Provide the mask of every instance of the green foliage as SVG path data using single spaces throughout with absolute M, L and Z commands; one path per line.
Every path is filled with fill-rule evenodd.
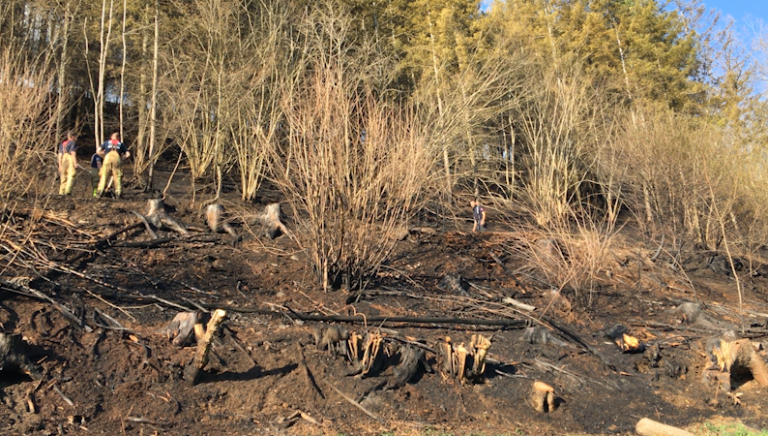
M 706 423 L 695 429 L 695 434 L 699 436 L 768 436 L 768 430 L 756 430 L 748 428 L 741 423 L 732 423 L 720 424 Z

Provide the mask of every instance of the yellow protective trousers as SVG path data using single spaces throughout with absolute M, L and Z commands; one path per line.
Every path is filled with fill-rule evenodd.
M 62 155 L 60 170 L 60 182 L 59 195 L 70 195 L 74 181 L 76 168 L 75 165 L 75 158 L 70 154 L 66 153 Z
M 98 187 L 98 192 L 103 193 L 106 187 L 109 176 L 112 175 L 114 180 L 115 194 L 119 197 L 122 193 L 122 168 L 121 170 L 122 162 L 121 157 L 117 151 L 110 151 L 105 157 L 100 172 L 100 179 Z

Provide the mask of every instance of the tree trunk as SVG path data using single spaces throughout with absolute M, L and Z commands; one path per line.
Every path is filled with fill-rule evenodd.
M 150 125 L 148 163 L 148 174 L 147 185 L 145 189 L 148 193 L 153 189 L 155 157 L 156 139 L 157 109 L 158 79 L 159 47 L 159 10 L 158 1 L 155 0 L 154 6 L 155 8 L 155 23 L 153 58 L 153 70 L 150 112 Z

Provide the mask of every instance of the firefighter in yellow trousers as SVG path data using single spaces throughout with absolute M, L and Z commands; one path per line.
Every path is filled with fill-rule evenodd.
M 115 194 L 118 199 L 122 196 L 122 159 L 130 157 L 130 153 L 124 145 L 119 139 L 119 134 L 116 132 L 111 135 L 110 140 L 104 142 L 100 147 L 105 155 L 103 163 L 100 172 L 100 179 L 96 195 L 100 198 L 104 193 L 109 176 L 112 175 L 115 187 Z
M 75 144 L 76 134 L 71 131 L 68 134 L 68 139 L 64 141 L 59 145 L 58 153 L 58 165 L 60 176 L 60 182 L 59 195 L 70 195 L 74 180 L 76 169 L 76 142 Z

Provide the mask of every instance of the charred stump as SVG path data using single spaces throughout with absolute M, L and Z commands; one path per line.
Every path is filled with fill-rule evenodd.
M 42 378 L 42 372 L 40 368 L 32 362 L 24 351 L 23 346 L 22 338 L 20 334 L 12 334 L 0 333 L 0 371 L 16 371 L 27 375 L 33 379 L 38 380 Z
M 223 205 L 216 203 L 208 206 L 206 210 L 206 219 L 210 230 L 215 233 L 221 233 L 225 232 L 236 238 L 237 234 L 229 223 L 225 218 L 225 210 Z
M 164 229 L 176 232 L 185 237 L 189 236 L 189 233 L 184 225 L 170 216 L 166 211 L 165 202 L 161 199 L 153 199 L 148 201 L 148 212 L 146 216 L 147 221 L 153 226 L 158 229 Z
M 255 217 L 254 223 L 259 222 L 263 223 L 265 233 L 270 239 L 274 239 L 283 234 L 287 234 L 289 233 L 287 228 L 282 221 L 283 216 L 281 210 L 280 203 L 273 203 L 266 206 L 263 212 Z

